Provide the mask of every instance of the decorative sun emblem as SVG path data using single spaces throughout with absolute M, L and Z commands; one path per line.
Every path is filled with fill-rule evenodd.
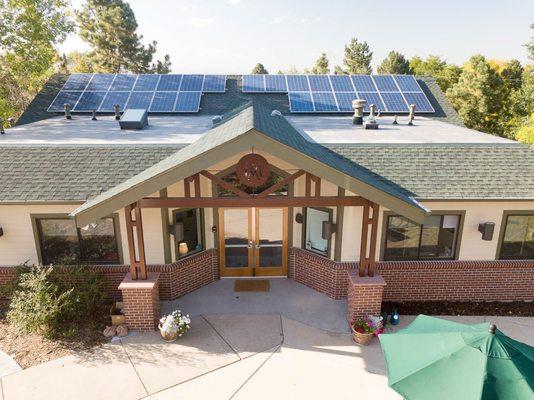
M 265 183 L 269 177 L 270 169 L 269 164 L 265 158 L 257 154 L 247 154 L 240 159 L 237 165 L 236 173 L 238 178 L 241 183 L 249 187 L 257 187 Z

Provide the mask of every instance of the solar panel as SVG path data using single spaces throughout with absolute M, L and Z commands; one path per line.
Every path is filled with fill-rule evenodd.
M 352 84 L 351 79 L 349 76 L 345 75 L 332 75 L 331 74 L 330 79 L 334 92 L 354 92 L 354 88 Z
M 404 96 L 408 104 L 415 104 L 416 108 L 415 109 L 416 112 L 433 113 L 435 111 L 431 104 L 423 92 L 404 92 Z
M 423 92 L 413 75 L 394 75 L 394 78 L 399 87 L 402 92 Z
M 332 89 L 328 75 L 310 75 L 308 76 L 310 87 L 312 92 L 330 92 L 333 90 Z
M 70 75 L 65 84 L 63 88 L 63 90 L 78 90 L 83 91 L 91 79 L 92 75 L 93 74 L 72 74 L 74 75 Z
M 289 92 L 288 97 L 289 95 L 289 103 L 291 112 L 313 112 L 314 108 L 310 92 Z
M 136 91 L 154 91 L 156 88 L 158 84 L 159 78 L 160 80 L 160 75 L 146 74 L 144 75 L 139 75 L 135 83 L 133 90 Z
M 181 81 L 182 79 L 182 75 L 172 74 L 168 74 L 164 75 L 161 75 L 156 91 L 178 91 L 180 88 Z
M 179 92 L 174 110 L 176 112 L 198 112 L 200 104 L 201 92 Z
M 86 91 L 81 96 L 73 110 L 76 111 L 83 111 L 90 112 L 93 110 L 98 110 L 103 100 L 106 93 L 105 91 L 94 91 L 90 92 Z
M 107 91 L 111 85 L 115 77 L 115 74 L 94 74 L 85 89 L 87 91 Z
M 265 75 L 265 88 L 266 92 L 274 92 L 272 93 L 279 92 L 286 93 L 288 92 L 286 79 L 285 75 Z
M 392 112 L 408 112 L 409 110 L 408 106 L 401 93 L 383 92 L 382 91 L 381 96 L 385 105 L 386 109 L 385 111 Z
M 336 100 L 332 92 L 312 92 L 313 103 L 314 105 L 315 111 L 320 112 L 337 112 L 338 110 Z
M 155 92 L 132 92 L 127 104 L 125 108 L 132 109 L 149 109 L 153 97 Z
M 108 92 L 105 97 L 98 111 L 103 112 L 114 112 L 114 105 L 118 104 L 120 107 L 120 111 L 123 112 L 130 96 L 130 92 L 120 92 Z
M 242 91 L 250 93 L 263 92 L 265 91 L 265 83 L 263 74 L 255 74 L 253 75 L 243 75 L 243 82 Z
M 180 86 L 180 91 L 190 91 L 201 92 L 202 90 L 203 83 L 204 77 L 203 75 L 183 75 L 182 82 Z
M 373 92 L 377 91 L 377 89 L 374 84 L 372 79 L 371 79 L 370 75 L 351 75 L 351 78 L 355 88 L 357 92 Z
M 50 112 L 62 112 L 64 109 L 64 104 L 69 104 L 71 111 L 78 101 L 83 92 L 81 91 L 66 91 L 62 90 L 64 91 L 60 91 L 52 103 L 49 107 L 47 111 Z
M 202 87 L 202 92 L 207 93 L 224 93 L 226 90 L 226 75 L 205 75 L 204 80 L 203 89 Z
M 167 112 L 169 113 L 174 111 L 174 107 L 178 93 L 176 92 L 155 92 L 151 105 L 149 109 L 150 112 Z
M 340 111 L 350 112 L 353 111 L 352 102 L 354 100 L 358 98 L 355 92 L 335 92 L 335 97 L 336 97 L 339 110 Z
M 398 92 L 399 90 L 392 76 L 388 75 L 371 75 L 372 78 L 378 89 L 378 91 L 383 92 Z
M 370 109 L 370 104 L 374 104 L 377 108 L 377 110 L 385 111 L 385 107 L 380 96 L 378 92 L 358 92 L 359 99 L 363 99 L 367 101 L 366 102 L 364 106 L 364 111 L 369 113 Z
M 137 75 L 117 75 L 113 81 L 110 88 L 109 87 L 109 91 L 131 91 L 134 85 L 137 78 Z
M 300 91 L 309 92 L 310 88 L 309 89 L 308 79 L 306 75 L 287 75 L 288 91 L 291 92 L 296 92 Z

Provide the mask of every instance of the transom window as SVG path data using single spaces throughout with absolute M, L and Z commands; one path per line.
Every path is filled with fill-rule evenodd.
M 174 216 L 174 230 L 176 258 L 178 259 L 203 250 L 202 219 L 202 210 L 199 208 L 191 208 L 193 209 L 176 210 L 173 212 Z
M 517 215 L 511 214 L 507 215 L 504 225 L 504 233 L 501 245 L 500 254 L 499 258 L 504 260 L 509 259 L 534 259 L 534 213 L 531 215 Z
M 76 228 L 74 220 L 62 217 L 46 217 L 44 218 L 36 218 L 36 223 L 41 255 L 41 260 L 44 265 L 55 264 L 65 265 L 82 264 L 120 264 L 115 218 L 111 217 L 101 219 L 94 223 L 82 228 Z
M 430 259 L 454 259 L 456 252 L 457 241 L 459 232 L 460 214 L 434 214 L 426 217 L 423 225 L 418 225 L 403 217 L 394 215 L 387 216 L 386 225 L 386 235 L 384 257 L 385 260 L 407 260 Z
M 330 244 L 330 240 L 323 238 L 323 222 L 332 222 L 332 210 L 327 208 L 313 208 L 309 207 L 304 210 L 305 217 L 304 226 L 304 247 L 308 250 L 318 253 L 325 256 L 329 256 Z

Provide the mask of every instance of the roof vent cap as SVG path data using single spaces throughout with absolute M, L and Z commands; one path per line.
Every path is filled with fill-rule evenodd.
M 214 126 L 222 122 L 222 117 L 221 115 L 217 115 L 213 117 L 212 118 L 212 125 Z
M 273 117 L 281 117 L 282 115 L 282 113 L 278 110 L 275 109 L 274 111 L 273 109 L 270 115 Z
M 119 121 L 120 128 L 128 130 L 139 130 L 143 129 L 148 126 L 148 113 L 146 109 L 126 109 Z

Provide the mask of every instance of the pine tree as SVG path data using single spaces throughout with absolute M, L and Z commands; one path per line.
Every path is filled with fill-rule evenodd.
M 159 60 L 158 60 L 152 65 L 151 70 L 153 72 L 159 74 L 167 74 L 171 72 L 171 66 L 172 64 L 170 60 L 170 55 L 166 54 L 163 61 Z
M 400 53 L 395 51 L 391 51 L 386 58 L 385 58 L 377 69 L 378 74 L 409 74 L 411 73 L 409 61 Z
M 457 83 L 447 91 L 447 96 L 463 120 L 467 127 L 493 134 L 500 135 L 504 134 L 504 126 L 503 122 L 507 117 L 507 111 L 504 105 L 506 94 L 506 89 L 503 80 L 499 75 L 489 64 L 483 56 L 479 55 L 472 57 L 464 67 L 459 79 Z
M 500 74 L 508 90 L 511 92 L 515 91 L 521 88 L 522 82 L 522 78 L 524 69 L 519 61 L 514 59 L 506 63 Z
M 157 42 L 154 41 L 145 47 L 141 42 L 143 37 L 136 32 L 138 27 L 134 13 L 129 4 L 121 0 L 87 0 L 82 9 L 77 15 L 80 37 L 90 44 L 92 50 L 88 55 L 94 67 L 96 72 L 102 72 L 117 73 L 121 72 L 144 73 L 151 71 L 151 64 L 156 50 Z
M 257 63 L 254 68 L 253 68 L 251 73 L 254 74 L 269 74 L 269 73 L 266 69 L 263 64 L 259 63 Z
M 368 45 L 367 42 L 359 42 L 356 38 L 352 38 L 350 43 L 345 46 L 344 53 L 343 67 L 337 66 L 335 68 L 335 74 L 371 74 L 372 70 L 371 63 L 373 54 Z
M 527 49 L 530 60 L 534 62 L 534 33 L 529 43 L 528 42 L 525 46 Z M 530 27 L 530 28 L 534 30 L 534 25 L 533 23 Z
M 330 72 L 329 65 L 329 61 L 326 55 L 326 53 L 321 53 L 320 57 L 317 59 L 315 64 L 311 71 L 312 74 L 329 74 Z

